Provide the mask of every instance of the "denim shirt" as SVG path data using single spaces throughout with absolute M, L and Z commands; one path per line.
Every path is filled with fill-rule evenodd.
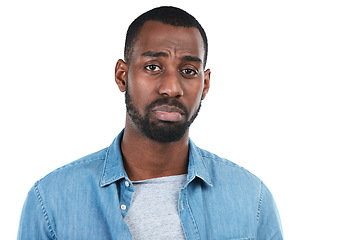
M 129 209 L 134 191 L 133 186 L 124 169 L 120 148 L 122 133 L 120 133 L 109 147 L 80 159 L 54 171 L 35 183 L 29 192 L 23 208 L 18 235 L 18 239 L 63 239 L 69 240 L 132 239 L 130 231 L 124 220 Z M 178 204 L 179 214 L 183 229 L 187 239 L 251 239 L 255 240 L 270 239 L 274 240 L 283 239 L 280 220 L 274 200 L 270 192 L 261 180 L 243 168 L 229 161 L 196 147 L 193 142 L 189 139 L 189 159 L 187 180 L 180 192 Z

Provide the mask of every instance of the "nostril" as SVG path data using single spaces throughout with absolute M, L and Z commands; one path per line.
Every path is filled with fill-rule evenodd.
M 166 93 L 161 93 L 162 96 L 167 97 L 171 97 Z
M 178 98 L 182 97 L 182 94 L 179 94 L 174 97 Z

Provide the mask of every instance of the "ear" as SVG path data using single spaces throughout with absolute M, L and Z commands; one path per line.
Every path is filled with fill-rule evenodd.
M 202 100 L 204 100 L 209 90 L 210 86 L 210 77 L 211 73 L 210 69 L 207 69 L 204 73 L 204 86 L 202 96 Z
M 128 66 L 122 59 L 119 59 L 116 64 L 115 69 L 115 80 L 117 85 L 121 92 L 125 92 L 127 82 Z

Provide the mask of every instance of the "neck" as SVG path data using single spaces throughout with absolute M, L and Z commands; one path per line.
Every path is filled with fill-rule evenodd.
M 121 142 L 121 150 L 125 169 L 129 178 L 134 181 L 167 176 L 178 175 L 187 173 L 189 148 L 188 131 L 185 134 L 178 142 L 164 143 L 153 141 L 132 128 L 127 126 L 124 131 L 123 138 Z

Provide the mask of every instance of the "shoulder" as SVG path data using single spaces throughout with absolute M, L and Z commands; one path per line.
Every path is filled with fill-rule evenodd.
M 197 149 L 202 158 L 209 161 L 210 162 L 215 162 L 213 163 L 224 165 L 235 168 L 243 169 L 243 168 L 231 161 L 227 159 L 221 157 L 213 153 L 206 150 L 202 149 L 198 147 L 197 148 Z
M 215 154 L 203 149 L 197 147 L 198 152 L 201 156 L 203 162 L 212 178 L 222 182 L 227 181 L 225 182 L 230 182 L 234 184 L 238 183 L 242 185 L 246 185 L 251 186 L 256 188 L 260 188 L 263 182 L 255 175 L 243 167 L 225 158 L 223 158 Z
M 42 185 L 46 185 L 50 184 L 53 185 L 57 185 L 63 183 L 67 184 L 73 182 L 78 182 L 83 180 L 85 181 L 95 177 L 100 176 L 103 169 L 105 158 L 106 158 L 107 148 L 106 148 L 97 152 L 90 154 L 72 162 L 56 169 L 48 174 L 37 182 L 37 185 L 41 184 Z

